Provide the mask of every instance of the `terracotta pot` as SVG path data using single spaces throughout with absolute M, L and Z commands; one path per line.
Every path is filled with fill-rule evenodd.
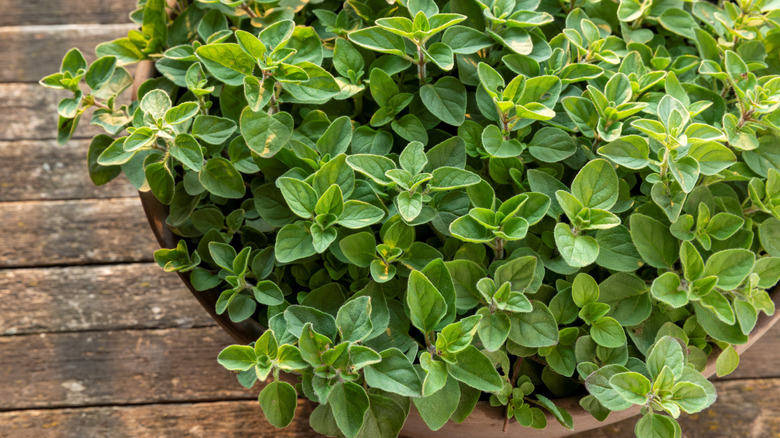
M 472 438 L 476 436 L 486 437 L 560 438 L 612 424 L 639 414 L 641 409 L 637 406 L 624 411 L 612 412 L 604 422 L 600 422 L 578 405 L 580 395 L 554 400 L 557 405 L 567 410 L 573 418 L 574 430 L 569 430 L 560 425 L 551 414 L 547 413 L 547 428 L 540 430 L 523 427 L 515 421 L 510 421 L 506 433 L 501 432 L 504 424 L 505 409 L 491 406 L 486 402 L 480 401 L 469 417 L 462 423 L 449 422 L 442 428 L 437 431 L 431 431 L 423 421 L 416 409 L 412 409 L 400 435 L 411 438 Z M 216 322 L 238 342 L 246 344 L 255 341 L 266 329 L 256 321 L 248 320 L 236 324 L 230 320 L 227 314 L 217 315 L 214 308 L 221 291 L 214 289 L 201 292 L 195 291 L 190 282 L 188 274 L 178 273 L 181 279 L 200 303 Z M 168 213 L 167 206 L 162 204 L 149 192 L 139 192 L 142 204 L 151 228 L 161 247 L 166 248 L 175 248 L 179 239 L 170 230 L 165 223 Z M 742 353 L 765 334 L 780 318 L 780 285 L 773 290 L 771 295 L 777 309 L 772 317 L 761 314 L 748 342 L 743 345 L 736 346 L 737 352 Z M 152 62 L 141 62 L 138 67 L 135 78 L 134 96 L 138 86 L 144 81 L 156 75 Z M 709 359 L 704 375 L 709 378 L 715 374 L 715 366 L 716 356 L 712 355 Z M 298 382 L 297 375 L 283 375 L 283 379 L 293 383 Z

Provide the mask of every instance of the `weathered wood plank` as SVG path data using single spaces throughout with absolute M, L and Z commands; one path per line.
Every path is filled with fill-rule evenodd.
M 299 403 L 294 423 L 284 429 L 276 429 L 265 420 L 256 401 L 229 401 L 207 403 L 154 405 L 123 407 L 109 407 L 22 411 L 0 413 L 0 435 L 17 438 L 81 438 L 88 436 L 151 438 L 180 437 L 243 437 L 306 438 L 323 437 L 310 428 L 307 421 L 310 405 Z
M 255 399 L 258 390 L 250 391 L 238 385 L 233 374 L 223 369 L 215 360 L 219 351 L 233 341 L 218 327 L 201 328 L 84 332 L 0 337 L 0 410 L 26 409 L 57 406 L 62 407 L 135 404 L 180 401 L 184 402 L 238 399 Z
M 135 264 L 54 268 L 12 269 L 0 271 L 0 335 L 47 333 L 66 331 L 106 330 L 206 326 L 215 324 L 197 302 L 175 274 L 167 273 L 154 263 Z
M 72 93 L 61 90 L 47 89 L 33 83 L 0 83 L 0 112 L 3 116 L 3 125 L 0 131 L 0 140 L 18 140 L 57 139 L 57 105 L 60 100 L 67 97 L 72 97 Z M 89 124 L 93 110 L 89 109 L 84 114 L 73 138 L 90 138 L 99 133 L 103 133 L 103 129 Z M 129 99 L 129 91 L 123 97 Z
M 97 44 L 124 36 L 138 25 L 132 24 L 73 24 L 51 25 L 15 26 L 0 27 L 0 39 L 6 49 L 3 58 L 3 67 L 0 71 L 0 82 L 37 82 L 40 78 L 58 71 L 62 57 L 71 47 L 79 47 L 89 62 L 95 59 L 94 49 Z
M 2 242 L 0 246 L 0 267 L 50 266 L 55 265 L 147 261 L 152 260 L 153 251 L 158 248 L 146 221 L 138 198 L 118 198 L 116 199 L 68 201 L 40 201 L 0 203 L 0 223 L 3 227 Z
M 89 140 L 73 140 L 65 146 L 58 146 L 55 140 L 43 141 L 0 141 L 0 202 L 34 200 L 133 197 L 138 195 L 125 176 L 121 176 L 103 186 L 95 186 L 89 178 L 86 160 Z
M 718 400 L 712 407 L 702 413 L 681 417 L 680 421 L 685 438 L 759 438 L 780 437 L 780 413 L 778 409 L 780 405 L 780 380 L 776 379 L 745 380 L 717 382 Z M 576 435 L 572 438 L 628 438 L 634 436 L 633 431 L 636 419 L 629 419 L 612 426 L 607 426 L 599 430 Z
M 0 17 L 0 26 L 16 26 L 32 24 L 43 25 L 47 24 L 90 23 L 127 23 L 129 13 L 135 9 L 136 0 L 62 0 L 58 1 L 44 0 L 0 0 L 0 11 L 4 11 Z
M 18 438 L 40 438 L 53 437 L 64 438 L 90 436 L 123 436 L 145 438 L 192 436 L 197 437 L 221 436 L 226 437 L 252 436 L 286 438 L 320 437 L 307 425 L 308 407 L 300 402 L 295 421 L 288 429 L 276 430 L 265 421 L 255 401 L 223 401 L 201 403 L 147 405 L 13 411 L 0 413 L 0 435 Z M 780 437 L 780 417 L 776 408 L 780 402 L 780 381 L 776 379 L 761 379 L 717 383 L 720 399 L 705 413 L 681 417 L 683 435 L 688 438 L 759 438 Z M 574 438 L 632 438 L 635 419 L 631 419 L 595 431 L 578 434 Z
M 740 358 L 740 364 L 735 372 L 725 377 L 724 379 L 740 379 L 764 377 L 780 377 L 780 325 L 777 325 L 769 331 L 747 351 L 742 354 Z

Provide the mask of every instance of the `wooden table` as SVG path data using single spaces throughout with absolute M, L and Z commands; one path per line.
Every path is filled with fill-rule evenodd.
M 84 123 L 71 143 L 63 147 L 56 146 L 56 104 L 63 94 L 37 86 L 38 79 L 57 70 L 62 55 L 72 46 L 79 46 L 91 61 L 95 43 L 123 36 L 132 26 L 125 23 L 135 0 L 0 0 L 0 205 L 0 437 L 221 437 L 244 436 L 304 437 L 317 436 L 308 427 L 307 412 L 301 407 L 294 425 L 283 431 L 274 430 L 263 418 L 256 400 L 258 390 L 245 390 L 215 360 L 217 353 L 231 341 L 194 301 L 175 275 L 165 273 L 151 260 L 155 245 L 134 190 L 123 178 L 102 187 L 94 187 L 87 177 L 85 158 L 89 137 L 98 130 Z M 717 382 L 720 400 L 710 411 L 682 419 L 686 437 L 780 437 L 780 344 L 780 325 L 743 357 L 743 364 L 729 380 Z M 578 438 L 632 437 L 632 421 Z

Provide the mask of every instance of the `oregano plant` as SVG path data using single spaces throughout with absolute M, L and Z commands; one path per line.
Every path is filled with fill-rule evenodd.
M 65 54 L 60 71 L 40 80 L 44 86 L 73 92 L 58 105 L 58 141 L 66 143 L 89 108 L 92 123 L 106 130 L 89 144 L 88 165 L 91 180 L 102 185 L 124 173 L 131 183 L 169 207 L 167 224 L 180 239 L 177 248 L 156 251 L 155 260 L 167 271 L 187 273 L 195 290 L 221 290 L 215 311 L 237 322 L 253 319 L 268 328 L 253 344 L 227 346 L 217 358 L 246 388 L 263 381 L 258 402 L 270 424 L 283 428 L 293 421 L 299 396 L 318 404 L 308 420 L 315 430 L 330 436 L 396 437 L 413 407 L 432 430 L 466 419 L 481 399 L 524 427 L 545 428 L 549 417 L 572 429 L 572 417 L 555 400 L 578 395 L 581 407 L 602 421 L 612 412 L 641 406 L 637 437 L 681 437 L 678 415 L 702 411 L 715 401 L 715 387 L 700 373 L 712 356 L 719 376 L 732 372 L 740 361 L 735 347 L 746 343 L 761 313 L 775 312 L 769 292 L 780 279 L 780 5 L 772 1 L 592 0 L 307 0 L 140 0 L 130 18 L 140 26 L 123 38 L 99 44 L 92 64 L 76 48 Z M 131 104 L 122 95 L 133 83 L 130 64 L 152 61 L 159 75 L 140 84 Z

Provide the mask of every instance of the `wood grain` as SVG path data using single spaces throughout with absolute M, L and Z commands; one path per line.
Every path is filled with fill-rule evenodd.
M 162 402 L 255 399 L 259 390 L 246 390 L 237 383 L 234 375 L 220 366 L 215 359 L 220 351 L 233 341 L 218 327 L 184 329 L 130 330 L 48 334 L 0 337 L 0 410 L 105 405 L 142 404 Z
M 742 379 L 762 377 L 771 377 L 780 378 L 780 325 L 777 325 L 763 336 L 760 340 L 747 351 L 742 354 L 740 358 L 740 364 L 734 373 L 724 377 L 725 380 L 732 379 Z
M 50 266 L 56 265 L 151 261 L 154 250 L 158 249 L 144 215 L 138 198 L 119 198 L 99 200 L 12 202 L 0 203 L 0 222 L 3 228 L 3 241 L 0 247 L 0 267 Z
M 0 130 L 0 140 L 28 140 L 57 139 L 57 104 L 63 98 L 72 97 L 72 93 L 61 90 L 47 89 L 36 83 L 0 83 L 0 112 L 3 116 L 3 124 Z M 84 114 L 73 138 L 90 138 L 99 133 L 103 133 L 102 128 L 88 124 L 93 110 L 89 109 Z
M 35 410 L 0 413 L 0 436 L 19 438 L 81 438 L 85 437 L 138 438 L 158 438 L 177 437 L 210 438 L 214 437 L 229 438 L 236 437 L 313 438 L 322 436 L 313 431 L 308 425 L 309 408 L 304 403 L 299 403 L 294 423 L 285 429 L 276 429 L 265 420 L 256 401 L 229 401 L 205 403 L 152 405 L 125 407 L 107 407 L 49 410 Z
M 89 178 L 86 160 L 89 140 L 74 140 L 63 146 L 57 145 L 55 140 L 37 141 L 0 141 L 0 202 L 33 200 L 136 197 L 137 192 L 123 174 L 104 186 L 95 186 Z
M 129 22 L 128 14 L 135 9 L 136 0 L 61 0 L 57 1 L 45 0 L 0 0 L 0 26 L 16 26 L 32 24 L 42 25 L 47 24 L 86 23 L 125 23 Z
M 161 437 L 240 437 L 251 436 L 285 438 L 320 437 L 308 427 L 306 404 L 299 403 L 295 422 L 287 429 L 276 430 L 265 421 L 256 402 L 252 401 L 223 401 L 217 402 L 156 404 L 140 406 L 120 406 L 12 411 L 0 413 L 0 435 L 16 438 L 40 438 L 55 437 L 62 438 L 96 436 L 152 438 Z M 720 400 L 704 413 L 680 417 L 685 438 L 761 438 L 780 437 L 780 416 L 775 408 L 780 402 L 780 383 L 776 380 L 757 379 L 717 383 Z M 574 438 L 633 438 L 633 429 L 636 419 L 629 420 L 594 431 L 578 434 Z
M 73 24 L 16 26 L 0 27 L 0 40 L 5 49 L 3 55 L 3 67 L 0 71 L 0 82 L 36 82 L 43 77 L 58 71 L 62 57 L 70 48 L 77 47 L 82 50 L 88 62 L 95 60 L 94 49 L 97 44 L 125 36 L 129 30 L 137 28 L 137 24 Z
M 55 268 L 11 269 L 0 271 L 0 335 L 51 333 L 66 331 L 106 330 L 206 326 L 215 325 L 175 274 L 164 272 L 156 263 L 140 263 L 136 264 Z
M 684 438 L 761 438 L 780 437 L 780 414 L 777 408 L 780 404 L 780 381 L 776 379 L 751 379 L 745 380 L 716 382 L 718 401 L 706 411 L 698 414 L 682 416 L 680 420 Z M 622 422 L 593 431 L 576 435 L 571 438 L 634 438 L 633 432 L 636 419 L 629 419 Z

